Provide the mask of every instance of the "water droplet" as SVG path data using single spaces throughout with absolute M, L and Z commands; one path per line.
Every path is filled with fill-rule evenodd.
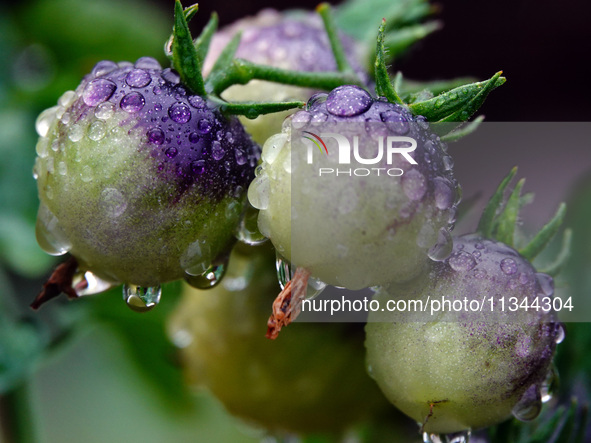
M 172 159 L 173 158 L 178 154 L 178 150 L 174 147 L 169 147 L 166 151 L 165 153 L 167 157 Z
M 483 250 L 485 247 L 482 243 L 478 242 L 476 243 L 475 243 L 474 247 L 479 250 Z
M 36 226 L 36 234 L 37 242 L 44 251 L 51 255 L 58 256 L 66 254 L 71 249 L 72 245 L 63 229 L 61 227 L 57 218 L 49 209 L 46 205 L 40 204 L 37 217 Z
M 111 118 L 113 116 L 114 112 L 115 106 L 113 103 L 109 102 L 105 102 L 100 104 L 99 104 L 95 109 L 94 113 L 96 118 L 103 120 L 107 120 Z
M 37 117 L 35 125 L 37 133 L 41 137 L 46 137 L 48 133 L 50 128 L 57 119 L 56 115 L 57 107 L 56 105 L 55 107 L 49 108 L 45 110 Z
M 115 62 L 108 60 L 104 60 L 98 62 L 93 68 L 91 72 L 91 76 L 97 77 L 105 75 L 113 71 L 119 67 Z
M 500 263 L 500 267 L 503 272 L 508 275 L 516 274 L 517 270 L 517 265 L 514 259 L 510 258 L 504 258 Z
M 67 175 L 67 166 L 65 162 L 61 161 L 58 164 L 57 170 L 59 174 L 63 176 Z
M 236 238 L 243 243 L 250 245 L 258 245 L 265 242 L 268 239 L 258 230 L 258 211 L 247 202 L 244 204 L 244 213 L 241 220 L 234 233 Z
M 412 200 L 417 201 L 421 200 L 425 194 L 427 189 L 427 185 L 426 180 L 422 173 L 417 169 L 411 169 L 404 174 L 401 180 L 402 187 L 405 194 L 408 198 Z
M 131 310 L 138 312 L 146 312 L 151 310 L 160 302 L 161 296 L 161 286 L 153 287 L 143 287 L 129 284 L 125 284 L 123 288 L 123 299 Z
M 463 272 L 471 270 L 477 265 L 476 261 L 472 254 L 462 250 L 461 251 L 457 251 L 451 254 L 448 260 L 448 263 L 452 269 L 458 272 Z
M 537 385 L 532 385 L 526 390 L 512 410 L 512 413 L 514 417 L 521 421 L 530 421 L 536 418 L 541 411 L 542 405 L 540 390 Z
M 205 102 L 203 98 L 197 95 L 191 95 L 188 97 L 188 101 L 191 106 L 198 109 L 201 109 L 205 107 Z
M 523 285 L 528 284 L 526 283 L 530 282 L 530 278 L 528 274 L 526 273 L 520 273 L 519 278 L 519 282 Z
M 185 273 L 191 276 L 198 276 L 202 274 L 211 266 L 210 249 L 206 242 L 197 240 L 189 245 L 180 260 L 180 266 L 184 269 Z
M 404 135 L 408 133 L 410 129 L 410 125 L 406 118 L 398 113 L 390 110 L 380 113 L 380 118 L 382 122 L 386 123 L 386 127 L 392 132 L 399 135 Z
M 373 101 L 369 93 L 363 89 L 357 86 L 346 85 L 338 87 L 331 91 L 327 97 L 326 102 L 326 107 L 327 111 L 334 115 L 342 117 L 348 117 L 360 114 L 368 110 L 373 102 Z
M 446 210 L 452 207 L 455 199 L 455 194 L 450 182 L 446 179 L 441 177 L 436 177 L 433 182 L 434 186 L 434 194 L 436 206 L 441 210 Z
M 49 139 L 45 137 L 40 137 L 36 145 L 36 151 L 37 155 L 41 158 L 43 158 L 47 157 L 49 150 Z
M 138 92 L 132 92 L 122 97 L 120 104 L 121 109 L 129 113 L 133 113 L 138 112 L 143 108 L 145 104 L 145 100 L 143 95 Z
M 101 199 L 100 206 L 104 212 L 107 216 L 112 218 L 116 218 L 122 215 L 125 211 L 127 207 L 127 202 L 125 198 L 120 191 L 114 188 L 107 188 L 102 191 L 101 195 Z
M 83 101 L 88 106 L 95 106 L 108 100 L 113 94 L 117 88 L 116 84 L 110 80 L 100 78 L 92 81 L 86 86 L 82 94 Z
M 210 121 L 206 119 L 200 119 L 197 126 L 199 131 L 203 134 L 206 134 L 210 132 L 212 128 L 212 125 Z
M 106 128 L 104 122 L 100 121 L 94 121 L 90 126 L 88 132 L 88 138 L 94 141 L 98 141 L 105 137 L 106 132 Z
M 292 271 L 291 263 L 284 258 L 276 251 L 276 269 L 278 282 L 282 290 L 284 289 L 286 285 L 291 279 L 295 273 L 295 269 Z
M 453 249 L 453 240 L 451 235 L 449 231 L 442 227 L 439 231 L 437 242 L 434 246 L 432 246 L 428 252 L 428 256 L 431 260 L 436 261 L 442 261 L 446 259 L 451 253 Z
M 221 160 L 224 156 L 225 155 L 225 151 L 222 146 L 218 141 L 214 141 L 212 144 L 212 158 L 217 161 Z
M 93 172 L 91 167 L 87 165 L 82 168 L 82 170 L 80 174 L 81 180 L 84 182 L 89 182 L 93 180 Z
M 78 124 L 73 124 L 68 130 L 68 137 L 71 141 L 76 142 L 80 141 L 83 137 L 84 135 L 84 128 L 82 125 Z
M 266 174 L 262 174 L 255 178 L 249 187 L 248 192 L 248 198 L 251 205 L 255 208 L 261 210 L 267 209 L 269 202 L 270 188 L 269 179 Z
M 452 170 L 454 165 L 454 162 L 451 156 L 447 155 L 445 155 L 442 160 L 443 164 L 445 170 L 448 171 Z
M 222 279 L 225 273 L 227 268 L 227 264 L 222 264 L 209 267 L 206 271 L 201 274 L 196 276 L 188 275 L 185 277 L 185 281 L 190 285 L 198 289 L 208 289 L 213 287 L 217 285 Z
M 85 271 L 87 272 L 75 274 L 72 285 L 76 291 L 78 297 L 97 294 L 105 291 L 116 285 L 113 283 L 102 279 L 98 277 L 90 271 Z
M 563 324 L 559 322 L 555 324 L 555 343 L 558 344 L 562 343 L 566 336 L 566 330 L 564 324 Z
M 246 164 L 247 160 L 248 160 L 247 157 L 244 152 L 240 149 L 236 149 L 235 152 L 235 156 L 236 162 L 238 165 L 242 165 Z
M 559 375 L 556 366 L 553 364 L 551 364 L 550 368 L 541 386 L 540 390 L 541 402 L 546 403 L 551 400 L 555 391 L 558 386 L 559 380 Z
M 285 145 L 287 141 L 287 134 L 283 133 L 279 133 L 272 136 L 266 141 L 263 147 L 262 153 L 262 157 L 263 161 L 272 165 Z
M 300 111 L 298 112 L 292 116 L 291 121 L 292 126 L 296 129 L 300 129 L 304 127 L 310 122 L 311 116 L 309 112 L 304 111 Z
M 161 70 L 161 66 L 157 60 L 151 57 L 140 57 L 135 63 L 134 67 L 140 69 L 142 69 Z
M 190 166 L 193 173 L 197 175 L 202 175 L 205 171 L 206 167 L 205 169 L 206 164 L 204 160 L 196 160 L 198 161 L 191 162 Z
M 180 83 L 180 78 L 179 74 L 175 71 L 169 68 L 165 68 L 167 69 L 163 70 L 161 76 L 164 80 L 173 84 L 177 84 Z
M 424 116 L 418 115 L 415 120 L 421 128 L 426 130 L 429 129 L 429 123 L 427 119 Z
M 161 145 L 165 140 L 165 135 L 163 131 L 158 128 L 154 128 L 150 130 L 147 132 L 148 141 L 156 145 Z
M 482 279 L 486 277 L 487 273 L 485 270 L 481 269 L 475 269 L 473 272 L 474 277 L 478 279 Z
M 63 93 L 58 100 L 58 104 L 64 108 L 67 108 L 76 100 L 77 96 L 76 92 L 70 90 Z
M 171 119 L 175 122 L 181 124 L 187 123 L 191 118 L 191 112 L 189 106 L 183 103 L 175 103 L 169 107 L 168 113 Z
M 313 108 L 314 108 L 323 103 L 327 100 L 328 94 L 326 93 L 316 93 L 310 97 L 306 104 L 306 110 L 309 111 Z
M 553 279 L 550 275 L 542 273 L 535 273 L 536 279 L 544 295 L 548 296 L 552 296 L 554 293 L 554 283 Z
M 197 143 L 200 139 L 199 135 L 197 133 L 193 132 L 189 134 L 188 139 L 191 143 Z
M 327 284 L 320 280 L 313 277 L 309 277 L 307 285 L 305 299 L 311 300 L 315 298 L 324 291 L 327 286 Z
M 133 69 L 126 75 L 125 82 L 131 87 L 137 88 L 141 88 L 146 86 L 150 83 L 152 79 L 149 73 L 142 69 Z

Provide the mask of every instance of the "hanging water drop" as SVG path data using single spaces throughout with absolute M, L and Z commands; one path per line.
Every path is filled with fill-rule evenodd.
M 161 296 L 161 286 L 151 287 L 143 287 L 129 284 L 125 284 L 123 288 L 123 298 L 130 309 L 131 309 L 137 312 L 146 312 L 151 310 L 160 302 Z
M 292 278 L 296 270 L 291 271 L 291 263 L 284 258 L 278 253 L 276 253 L 276 269 L 278 282 L 282 290 L 284 289 L 286 285 Z
M 527 389 L 513 408 L 512 413 L 514 417 L 521 421 L 530 421 L 536 418 L 541 411 L 542 405 L 542 400 L 540 390 L 537 385 L 533 384 Z
M 545 379 L 542 384 L 540 390 L 542 404 L 551 400 L 559 382 L 559 375 L 556 366 L 552 364 L 547 374 Z
M 213 287 L 217 285 L 222 279 L 226 271 L 227 267 L 227 262 L 219 265 L 214 265 L 210 267 L 204 272 L 201 274 L 196 276 L 188 275 L 185 277 L 185 281 L 191 286 L 198 289 L 208 289 Z
M 105 291 L 116 285 L 113 283 L 102 279 L 89 271 L 77 273 L 74 277 L 72 285 L 79 297 L 84 296 L 97 294 Z
M 58 219 L 56 217 L 45 204 L 41 204 L 38 212 L 36 224 L 36 237 L 39 244 L 44 251 L 51 255 L 58 256 L 66 254 L 71 249 L 72 245 L 59 223 Z
M 451 235 L 449 231 L 442 227 L 439 231 L 437 243 L 428 250 L 428 256 L 431 260 L 436 261 L 442 261 L 446 259 L 451 253 L 453 249 L 453 240 Z
M 555 326 L 556 330 L 555 331 L 555 343 L 558 344 L 562 343 L 566 336 L 566 332 L 564 324 L 561 323 L 561 322 L 557 322 Z
M 245 206 L 244 213 L 240 222 L 236 229 L 234 234 L 237 239 L 242 242 L 254 246 L 263 243 L 268 239 L 258 230 L 258 211 L 251 205 L 247 201 L 244 206 Z

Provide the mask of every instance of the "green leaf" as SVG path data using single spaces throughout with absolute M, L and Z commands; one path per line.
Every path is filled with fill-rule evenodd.
M 508 199 L 503 211 L 497 218 L 493 230 L 493 235 L 495 239 L 509 246 L 514 246 L 514 232 L 520 208 L 521 192 L 526 179 L 519 180 Z
M 477 82 L 455 88 L 423 102 L 413 103 L 409 105 L 410 110 L 416 115 L 421 115 L 427 118 L 431 122 L 454 122 L 465 121 L 477 111 L 491 91 L 505 82 L 505 78 L 500 76 L 501 72 L 497 72 L 491 79 L 481 82 Z
M 391 62 L 409 50 L 410 47 L 427 36 L 441 29 L 442 27 L 442 23 L 438 21 L 431 21 L 425 23 L 408 26 L 398 29 L 394 32 L 386 34 L 385 39 L 385 47 L 387 50 L 388 62 Z
M 193 42 L 192 38 L 182 6 L 179 0 L 175 1 L 175 23 L 173 31 L 172 55 L 173 66 L 178 72 L 183 83 L 194 93 L 201 96 L 206 96 L 203 79 L 201 72 L 203 62 L 199 57 Z
M 562 241 L 561 248 L 559 252 L 553 262 L 545 267 L 539 270 L 541 272 L 556 277 L 560 272 L 569 259 L 571 254 L 572 234 L 572 229 L 568 228 L 564 230 Z
M 217 29 L 218 23 L 218 16 L 214 11 L 211 15 L 210 19 L 206 25 L 203 29 L 201 33 L 194 43 L 198 59 L 204 61 L 207 55 L 209 48 L 211 40 Z
M 233 103 L 226 102 L 219 98 L 212 100 L 219 104 L 220 110 L 221 112 L 235 115 L 243 115 L 252 120 L 260 115 L 279 112 L 296 108 L 301 108 L 305 106 L 305 102 L 297 101 L 277 103 L 247 102 Z
M 403 102 L 392 85 L 388 73 L 388 69 L 386 65 L 385 59 L 384 36 L 385 20 L 383 20 L 378 32 L 375 66 L 376 95 L 383 96 L 387 98 L 389 102 L 404 105 Z
M 402 96 L 409 96 L 409 102 L 413 102 L 416 100 L 411 100 L 410 96 L 424 90 L 430 91 L 434 96 L 469 83 L 472 83 L 476 80 L 468 76 L 449 80 L 439 80 L 427 82 L 422 82 L 410 80 L 402 78 L 400 84 L 396 89 L 400 94 Z M 396 75 L 401 74 L 400 72 Z
M 321 3 L 316 9 L 318 13 L 322 18 L 336 63 L 339 72 L 348 73 L 353 73 L 354 71 L 349 62 L 339 36 L 338 30 L 334 21 L 330 5 L 327 3 Z
M 456 141 L 474 132 L 480 125 L 484 121 L 484 117 L 482 114 L 472 121 L 455 129 L 440 137 L 441 140 L 445 142 L 451 142 Z
M 566 212 L 566 204 L 562 202 L 554 216 L 538 233 L 531 241 L 530 243 L 519 251 L 521 255 L 531 261 L 542 251 L 557 233 L 564 220 Z
M 492 238 L 495 219 L 499 210 L 502 205 L 505 190 L 512 179 L 513 179 L 517 172 L 517 167 L 514 167 L 506 177 L 501 182 L 496 191 L 490 199 L 485 208 L 482 215 L 477 228 L 477 231 L 486 238 Z

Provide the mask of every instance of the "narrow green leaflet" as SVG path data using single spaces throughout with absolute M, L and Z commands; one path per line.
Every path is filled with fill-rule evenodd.
M 305 106 L 305 102 L 298 101 L 277 103 L 247 102 L 234 103 L 225 102 L 223 99 L 219 98 L 210 97 L 212 101 L 216 102 L 219 104 L 221 112 L 235 115 L 243 115 L 248 118 L 253 119 L 261 115 L 288 110 Z
M 484 121 L 484 117 L 482 114 L 472 121 L 451 131 L 446 134 L 441 136 L 440 139 L 445 142 L 452 142 L 464 137 L 474 132 L 480 125 Z
M 228 80 L 234 72 L 234 57 L 241 40 L 241 32 L 235 34 L 219 55 L 210 73 L 207 78 L 207 82 L 206 87 L 207 91 L 218 95 L 230 85 L 226 86 Z
M 521 255 L 531 261 L 542 251 L 557 233 L 564 220 L 566 212 L 566 204 L 562 202 L 554 216 L 538 233 L 531 241 L 531 242 L 519 251 Z
M 339 72 L 347 73 L 351 73 L 353 70 L 347 58 L 346 54 L 339 36 L 339 33 L 334 20 L 330 6 L 328 3 L 322 3 L 317 8 L 317 12 L 322 18 L 336 63 Z
M 490 199 L 485 208 L 482 215 L 477 228 L 477 232 L 481 234 L 486 238 L 492 238 L 494 223 L 497 212 L 502 204 L 505 190 L 517 172 L 517 167 L 514 167 L 506 177 L 502 181 L 493 195 Z
M 183 83 L 194 93 L 202 96 L 206 96 L 203 79 L 201 72 L 202 66 L 202 60 L 200 60 L 192 39 L 181 3 L 177 0 L 175 3 L 175 23 L 173 31 L 172 54 L 173 67 L 177 70 Z
M 375 68 L 376 94 L 379 96 L 384 96 L 392 103 L 404 104 L 394 88 L 391 84 L 385 60 L 384 35 L 385 20 L 383 20 L 378 33 L 376 53 Z
M 514 235 L 516 223 L 520 208 L 521 192 L 526 179 L 520 179 L 509 197 L 502 213 L 496 218 L 493 229 L 493 235 L 495 239 L 509 246 L 514 246 Z
M 408 108 L 416 115 L 422 115 L 427 118 L 430 122 L 453 122 L 466 121 L 483 103 L 489 93 L 494 89 L 500 86 L 505 82 L 505 78 L 500 76 L 502 72 L 497 72 L 491 79 L 481 82 L 477 82 L 457 87 L 425 101 L 410 104 Z

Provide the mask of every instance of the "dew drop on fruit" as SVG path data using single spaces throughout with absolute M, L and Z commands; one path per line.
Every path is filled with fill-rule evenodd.
M 226 271 L 227 267 L 227 263 L 222 264 L 210 266 L 206 271 L 201 274 L 196 276 L 190 275 L 185 275 L 185 281 L 191 286 L 198 289 L 208 289 L 213 287 L 217 285 L 222 279 Z
M 180 265 L 187 275 L 192 276 L 198 276 L 204 273 L 211 266 L 209 246 L 207 244 L 205 240 L 197 240 L 190 244 L 184 252 L 180 259 Z
M 236 163 L 239 165 L 244 165 L 247 161 L 247 157 L 245 153 L 240 149 L 236 149 L 235 151 L 235 155 Z
M 386 127 L 395 134 L 400 135 L 404 135 L 408 133 L 410 129 L 410 125 L 406 118 L 398 113 L 390 110 L 380 113 L 380 118 L 382 122 L 386 123 Z
M 309 112 L 301 111 L 298 112 L 292 116 L 291 121 L 292 126 L 297 129 L 300 129 L 304 127 L 310 122 L 311 116 Z
M 67 175 L 67 166 L 65 162 L 61 161 L 58 164 L 57 169 L 58 173 L 63 176 Z
M 114 112 L 115 106 L 113 103 L 109 102 L 105 102 L 100 104 L 99 104 L 95 109 L 94 113 L 96 118 L 103 120 L 107 120 L 111 118 L 113 116 Z
M 442 261 L 446 259 L 451 253 L 453 249 L 453 240 L 451 235 L 449 231 L 444 228 L 440 228 L 438 236 L 437 243 L 428 250 L 428 256 L 431 260 L 436 261 Z
M 212 155 L 213 159 L 217 161 L 221 160 L 224 156 L 225 155 L 225 151 L 220 142 L 216 141 L 213 141 L 215 142 L 212 142 Z
M 199 135 L 195 132 L 191 132 L 188 137 L 189 142 L 193 143 L 197 143 L 200 139 Z
M 162 71 L 161 77 L 166 81 L 171 83 L 176 84 L 180 83 L 180 78 L 179 74 L 175 71 L 169 68 L 166 68 L 166 69 Z
M 553 279 L 550 275 L 542 273 L 535 273 L 536 279 L 544 295 L 548 296 L 552 296 L 554 293 L 554 283 Z
M 191 112 L 189 106 L 183 103 L 175 103 L 169 107 L 168 112 L 171 119 L 175 122 L 181 124 L 187 123 L 191 118 Z
M 113 71 L 119 67 L 115 62 L 107 60 L 103 60 L 98 62 L 92 69 L 91 74 L 93 77 L 97 77 L 105 75 Z
M 91 167 L 87 165 L 83 167 L 81 173 L 80 172 L 80 177 L 82 181 L 87 183 L 93 180 L 93 172 Z
M 60 225 L 58 220 L 45 204 L 40 204 L 36 222 L 36 238 L 41 248 L 50 255 L 59 256 L 66 254 L 71 249 L 72 245 L 63 229 Z
M 329 94 L 325 93 L 316 93 L 310 97 L 306 104 L 306 110 L 308 111 L 310 110 L 317 105 L 322 103 L 326 101 Z
M 444 178 L 440 177 L 436 177 L 433 182 L 434 184 L 434 189 L 435 203 L 438 209 L 442 210 L 446 210 L 452 207 L 454 203 L 455 197 L 455 193 L 450 181 Z
M 165 140 L 165 135 L 163 131 L 158 128 L 154 128 L 150 130 L 147 132 L 148 141 L 156 145 L 161 145 Z
M 74 91 L 69 90 L 69 91 L 64 92 L 60 98 L 58 100 L 58 104 L 64 108 L 68 108 L 75 100 L 77 96 L 76 92 Z
M 139 69 L 143 69 L 160 70 L 161 66 L 159 62 L 155 59 L 151 57 L 140 57 L 135 63 L 134 67 Z
M 291 263 L 284 258 L 276 251 L 276 267 L 277 279 L 280 286 L 282 290 L 285 288 L 286 284 L 290 281 L 294 274 L 295 270 L 291 271 Z
M 123 299 L 131 310 L 138 312 L 146 312 L 151 310 L 160 302 L 161 296 L 161 286 L 151 287 L 144 287 L 128 284 L 123 285 Z
M 207 133 L 211 132 L 212 126 L 211 122 L 209 120 L 205 119 L 200 119 L 197 126 L 199 131 L 203 134 L 207 134 Z
M 106 131 L 105 123 L 101 121 L 94 121 L 90 126 L 88 130 L 88 138 L 94 141 L 98 141 L 105 137 Z
M 244 212 L 239 224 L 236 228 L 234 234 L 239 241 L 252 246 L 264 243 L 268 239 L 259 231 L 258 224 L 258 211 L 247 201 L 244 206 Z
M 147 86 L 152 81 L 151 77 L 149 73 L 142 69 L 132 69 L 127 75 L 125 81 L 130 87 L 141 88 Z
M 122 97 L 120 104 L 121 109 L 129 113 L 135 113 L 140 111 L 144 107 L 145 103 L 145 99 L 143 95 L 138 92 L 132 92 Z
M 279 133 L 272 136 L 266 141 L 263 147 L 262 154 L 262 160 L 270 165 L 274 163 L 287 141 L 287 134 L 283 133 Z
M 175 157 L 178 153 L 178 150 L 174 147 L 170 147 L 165 151 L 165 155 L 169 158 L 171 159 Z
M 103 212 L 110 218 L 118 218 L 124 213 L 127 208 L 127 201 L 120 191 L 114 188 L 107 188 L 102 191 L 101 196 L 100 206 Z
M 512 410 L 512 415 L 520 421 L 530 421 L 536 418 L 541 411 L 542 403 L 540 390 L 536 384 L 532 385 L 526 390 Z
M 510 258 L 504 258 L 500 263 L 500 267 L 503 272 L 508 275 L 512 275 L 516 273 L 517 271 L 517 265 L 514 259 Z
M 270 185 L 268 176 L 265 174 L 261 174 L 253 180 L 249 187 L 248 192 L 248 198 L 251 205 L 255 208 L 260 210 L 264 210 L 268 208 L 269 202 Z
M 116 84 L 110 80 L 100 78 L 90 82 L 85 88 L 82 94 L 83 101 L 88 106 L 95 106 L 108 100 L 113 94 L 117 88 Z
M 201 109 L 205 107 L 205 102 L 203 98 L 197 95 L 192 95 L 188 97 L 188 101 L 191 106 L 198 109 Z
M 83 138 L 84 134 L 84 127 L 79 124 L 73 124 L 68 130 L 68 138 L 73 142 L 77 142 L 81 140 Z
M 78 296 L 84 296 L 97 294 L 105 291 L 116 285 L 108 281 L 102 279 L 89 271 L 88 271 L 75 274 L 73 280 L 72 284 Z
M 56 116 L 57 106 L 43 110 L 36 120 L 35 127 L 37 132 L 40 137 L 44 137 L 48 134 L 50 126 L 56 121 L 57 117 Z
M 345 117 L 349 117 L 361 114 L 369 109 L 373 101 L 369 93 L 363 89 L 357 86 L 341 86 L 331 91 L 326 98 L 326 107 L 327 111 L 336 116 Z
M 564 324 L 561 323 L 561 322 L 557 322 L 555 326 L 556 330 L 555 331 L 555 343 L 558 344 L 562 343 L 566 336 L 566 332 Z
M 554 364 L 552 364 L 541 386 L 540 390 L 541 400 L 543 404 L 551 400 L 559 382 L 559 375 L 557 370 Z
M 37 155 L 41 158 L 43 158 L 47 157 L 49 150 L 49 139 L 45 137 L 40 137 L 36 145 L 36 151 Z

